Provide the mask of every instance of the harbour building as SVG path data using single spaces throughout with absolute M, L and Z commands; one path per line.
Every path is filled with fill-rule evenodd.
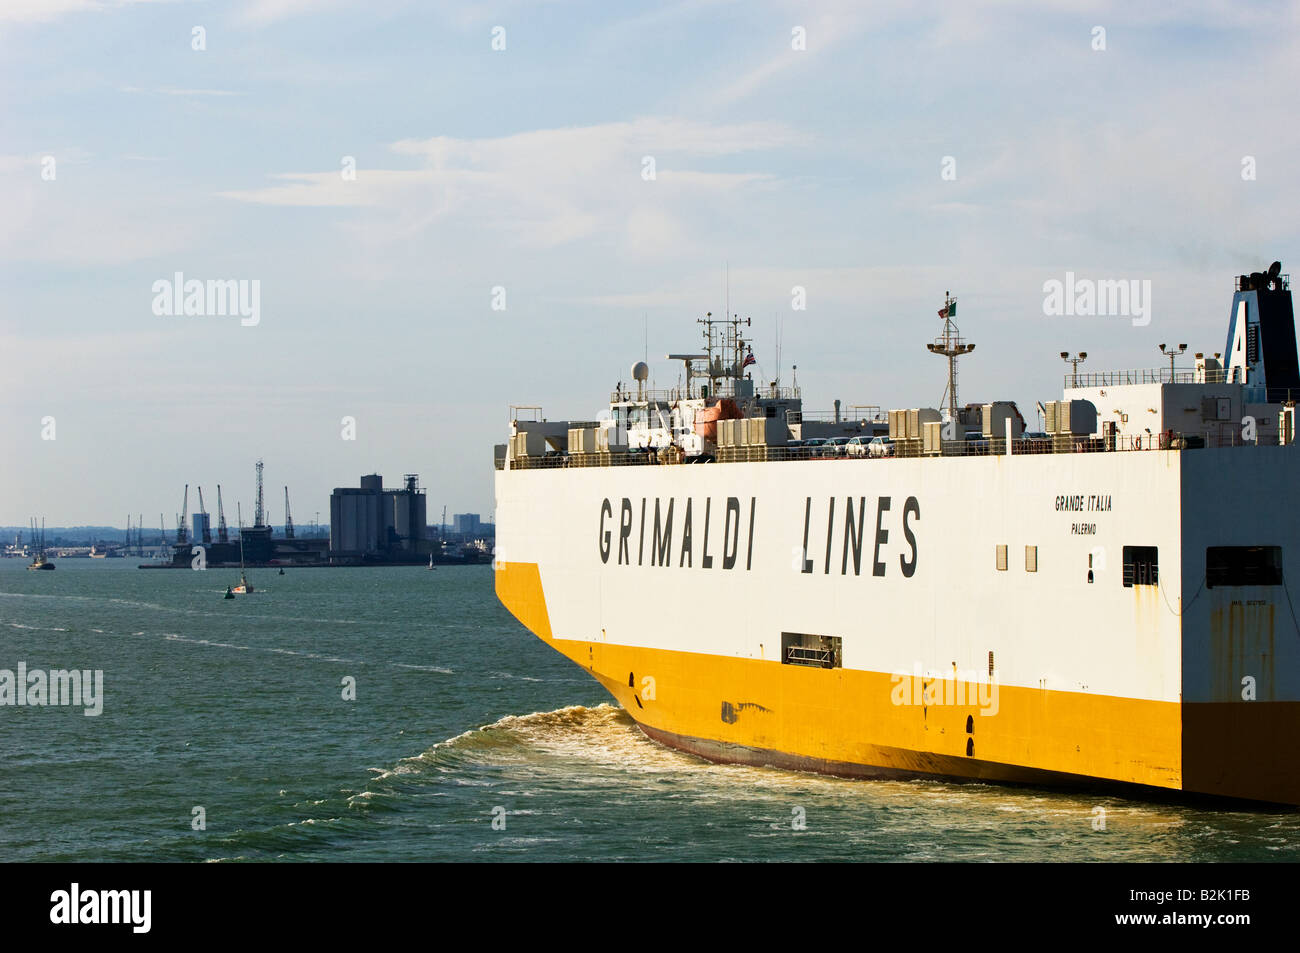
M 426 531 L 427 499 L 425 492 L 418 485 L 418 474 L 406 474 L 400 488 L 385 489 L 380 474 L 361 476 L 359 487 L 334 488 L 330 503 L 330 561 L 337 564 L 416 562 L 428 557 L 430 549 Z

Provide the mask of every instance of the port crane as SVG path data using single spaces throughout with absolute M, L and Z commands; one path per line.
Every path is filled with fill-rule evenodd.
M 286 540 L 294 538 L 294 529 L 290 513 L 290 508 L 288 490 L 287 486 L 284 487 L 285 495 L 285 522 L 284 531 Z
M 188 516 L 188 484 L 186 484 L 182 512 L 179 517 L 177 524 L 176 541 L 178 545 L 185 545 L 187 535 L 186 524 Z
M 202 490 L 201 486 L 198 486 L 198 492 L 200 507 L 200 512 L 203 516 L 202 525 L 202 541 L 204 545 L 211 545 L 211 535 L 207 511 L 203 499 Z
M 223 543 L 228 543 L 228 531 L 222 504 L 221 488 L 219 484 L 217 485 L 218 499 L 218 542 Z

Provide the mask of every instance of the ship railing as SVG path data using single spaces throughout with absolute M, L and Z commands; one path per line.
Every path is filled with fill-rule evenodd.
M 522 456 L 510 461 L 510 469 L 535 469 L 686 464 L 696 462 L 722 463 L 869 460 L 886 460 L 894 458 L 1000 456 L 1006 453 L 1006 438 L 983 438 L 975 440 L 942 441 L 937 447 L 924 445 L 920 439 L 900 439 L 892 442 L 892 453 L 887 457 L 848 454 L 843 446 L 833 449 L 820 446 L 756 445 L 718 448 L 715 454 L 700 461 L 687 460 L 679 453 L 662 454 L 653 449 L 591 453 L 549 453 L 543 456 Z M 1195 432 L 1173 432 L 1133 434 L 1079 435 L 1064 433 L 1012 439 L 1011 447 L 1012 456 L 1072 453 L 1093 453 L 1165 450 L 1184 451 L 1205 448 L 1227 448 L 1277 443 L 1273 433 L 1262 433 L 1255 439 L 1246 439 L 1239 425 L 1227 422 L 1218 427 Z M 505 460 L 495 460 L 497 470 L 505 469 Z
M 1256 285 L 1249 275 L 1238 275 L 1234 281 L 1234 290 L 1238 291 L 1247 290 L 1256 290 Z M 1289 273 L 1284 273 L 1277 276 L 1280 280 L 1281 290 L 1289 290 L 1290 281 L 1290 277 Z
M 539 405 L 510 405 L 509 410 L 511 422 L 525 421 L 530 422 L 539 422 L 543 420 L 543 408 Z
M 626 388 L 622 390 L 615 390 L 610 393 L 610 404 L 645 402 L 649 403 L 670 404 L 687 398 L 685 390 L 680 388 L 651 390 L 647 389 L 638 394 L 635 388 Z
M 792 645 L 787 648 L 786 657 L 787 664 L 791 664 L 827 668 L 834 667 L 833 650 Z
M 1145 368 L 1096 372 L 1065 373 L 1062 385 L 1067 389 L 1074 388 L 1107 387 L 1146 384 L 1177 383 L 1223 383 L 1227 381 L 1226 371 L 1222 369 L 1188 370 L 1174 370 L 1166 368 Z
M 888 416 L 880 407 L 870 406 L 850 408 L 838 413 L 834 411 L 801 411 L 801 418 L 798 422 L 807 421 L 828 422 L 850 424 L 862 421 L 884 423 L 888 423 Z
M 702 399 L 701 384 L 688 391 L 685 387 L 677 387 L 669 389 L 646 389 L 638 393 L 635 387 L 624 387 L 610 392 L 610 404 L 644 402 L 670 404 L 689 399 Z M 800 398 L 800 389 L 796 387 L 782 387 L 774 388 L 770 387 L 755 387 L 753 395 L 737 398 L 732 387 L 720 387 L 717 393 L 709 395 L 742 400 L 751 398 L 765 400 L 795 400 Z
M 509 461 L 509 469 L 514 470 L 550 469 L 580 467 L 597 467 L 651 465 L 660 462 L 655 452 L 638 450 L 624 451 L 577 453 L 572 454 L 553 452 L 544 455 L 526 456 L 518 456 Z M 506 460 L 497 459 L 494 466 L 498 470 L 506 469 Z

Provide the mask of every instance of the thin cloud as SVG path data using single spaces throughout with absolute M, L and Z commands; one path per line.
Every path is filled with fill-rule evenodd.
M 392 153 L 419 161 L 421 169 L 356 169 L 355 178 L 345 178 L 341 171 L 278 174 L 272 187 L 220 191 L 221 197 L 263 205 L 309 207 L 366 207 L 388 215 L 392 238 L 405 237 L 450 217 L 495 231 L 504 230 L 523 244 L 551 247 L 598 234 L 618 235 L 629 241 L 665 250 L 699 204 L 757 187 L 773 187 L 779 178 L 765 171 L 723 171 L 686 168 L 684 162 L 701 159 L 735 162 L 743 154 L 780 148 L 796 141 L 786 126 L 764 122 L 721 124 L 649 118 L 625 122 L 532 131 L 493 139 L 434 138 L 401 140 L 389 146 Z

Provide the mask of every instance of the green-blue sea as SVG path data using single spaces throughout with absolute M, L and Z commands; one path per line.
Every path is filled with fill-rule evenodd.
M 102 714 L 88 717 L 79 707 L 0 707 L 0 857 L 10 861 L 448 861 L 452 860 L 921 861 L 1294 861 L 1300 858 L 1300 812 L 1223 809 L 1044 790 L 928 781 L 850 781 L 768 769 L 710 764 L 650 742 L 589 676 L 525 631 L 494 598 L 491 567 L 251 570 L 255 593 L 231 600 L 221 598 L 237 571 L 138 570 L 135 560 L 61 559 L 55 572 L 28 572 L 22 559 L 0 559 L 0 669 L 103 671 Z

